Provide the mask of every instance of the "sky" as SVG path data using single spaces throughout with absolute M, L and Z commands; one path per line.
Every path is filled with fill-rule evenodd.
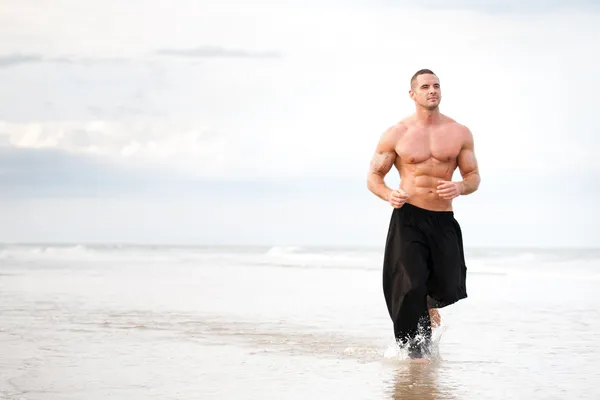
M 392 207 L 366 190 L 366 173 L 377 141 L 384 130 L 415 111 L 408 94 L 410 76 L 418 69 L 430 68 L 439 76 L 442 86 L 441 112 L 471 128 L 482 179 L 479 191 L 453 201 L 467 247 L 531 246 L 542 247 L 598 247 L 600 165 L 594 158 L 598 146 L 595 96 L 600 90 L 600 7 L 593 1 L 492 0 L 358 1 L 246 1 L 56 0 L 51 8 L 36 0 L 23 0 L 3 5 L 0 20 L 0 242 L 26 242 L 362 246 L 383 246 Z M 394 170 L 385 180 L 393 188 L 400 183 Z

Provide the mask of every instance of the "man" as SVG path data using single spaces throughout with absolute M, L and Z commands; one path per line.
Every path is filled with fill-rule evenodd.
M 433 325 L 439 324 L 439 315 L 436 309 L 448 306 L 466 297 L 466 272 L 461 229 L 454 216 L 452 201 L 459 196 L 471 194 L 479 188 L 480 179 L 472 134 L 468 128 L 440 113 L 441 90 L 438 78 L 431 70 L 423 69 L 415 73 L 411 80 L 410 96 L 416 107 L 416 112 L 390 128 L 382 134 L 370 164 L 367 185 L 370 191 L 393 206 L 384 254 L 383 277 L 383 289 L 388 311 L 393 323 L 394 335 L 399 345 L 407 349 L 410 358 L 423 358 L 428 354 Z M 384 178 L 393 165 L 398 170 L 401 180 L 400 189 L 392 189 L 386 186 Z M 457 166 L 463 178 L 453 183 L 452 178 Z

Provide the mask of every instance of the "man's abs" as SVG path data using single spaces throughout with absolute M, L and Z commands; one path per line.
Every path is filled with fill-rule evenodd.
M 400 172 L 401 182 L 401 189 L 409 195 L 407 202 L 418 207 L 436 211 L 452 211 L 452 201 L 441 198 L 437 192 L 437 187 L 440 181 L 450 181 L 456 168 L 456 161 L 454 160 L 443 162 L 432 157 L 425 161 L 413 164 L 407 163 L 400 163 L 396 166 Z

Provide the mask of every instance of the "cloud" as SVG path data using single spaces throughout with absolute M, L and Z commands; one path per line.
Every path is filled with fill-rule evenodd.
M 152 61 L 152 57 L 141 55 L 135 58 L 115 57 L 51 56 L 39 54 L 28 54 L 14 53 L 12 54 L 0 55 L 0 69 L 14 67 L 29 64 L 55 63 L 62 64 L 69 64 L 86 66 L 104 64 L 113 64 L 136 63 L 141 64 Z M 201 47 L 182 49 L 171 49 L 167 48 L 157 50 L 154 54 L 165 56 L 192 58 L 255 59 L 279 59 L 283 57 L 282 53 L 277 51 L 257 51 L 241 49 L 230 49 L 218 46 L 201 46 Z
M 282 58 L 282 53 L 275 51 L 255 51 L 240 49 L 229 49 L 217 46 L 202 46 L 200 47 L 185 49 L 163 49 L 157 50 L 156 54 L 163 55 L 196 58 L 257 58 L 261 59 L 278 58 Z
M 128 106 L 125 105 L 121 106 L 110 107 L 88 106 L 89 113 L 96 119 L 105 120 L 120 120 L 132 117 L 145 116 L 153 116 L 155 117 L 166 116 L 166 114 L 162 112 L 156 111 L 138 106 Z
M 25 64 L 42 62 L 44 61 L 43 57 L 39 55 L 25 54 L 14 54 L 8 55 L 0 56 L 0 68 L 5 68 Z
M 525 1 L 517 0 L 422 0 L 418 2 L 407 2 L 403 3 L 403 7 L 416 8 L 434 8 L 440 10 L 470 10 L 494 13 L 529 14 L 549 12 L 567 9 L 600 10 L 598 2 L 591 0 L 529 0 Z
M 122 63 L 128 60 L 121 58 L 96 58 L 74 57 L 69 57 L 65 56 L 55 57 L 42 56 L 41 54 L 24 54 L 14 53 L 16 54 L 0 55 L 0 69 L 18 66 L 28 64 L 51 63 L 88 65 L 114 63 Z
M 0 122 L 0 145 L 23 149 L 54 149 L 76 154 L 103 158 L 108 162 L 160 166 L 170 171 L 177 171 L 192 176 L 208 178 L 236 178 L 243 179 L 324 176 L 364 176 L 372 145 L 368 138 L 359 138 L 341 154 L 336 154 L 335 149 L 339 141 L 343 139 L 343 131 L 335 132 L 319 139 L 320 130 L 326 125 L 317 121 L 310 121 L 292 128 L 278 125 L 257 135 L 244 135 L 235 130 L 224 131 L 199 122 L 168 118 L 138 116 L 119 120 L 66 120 L 26 123 Z
M 129 162 L 154 162 L 209 177 L 237 176 L 246 178 L 321 176 L 349 177 L 363 174 L 379 134 L 387 127 L 414 110 L 405 92 L 410 74 L 424 66 L 432 68 L 441 76 L 444 93 L 442 111 L 473 129 L 483 172 L 488 176 L 498 171 L 550 173 L 584 167 L 593 170 L 600 168 L 592 162 L 595 137 L 592 102 L 572 102 L 578 86 L 600 89 L 598 81 L 567 72 L 585 66 L 593 75 L 597 56 L 590 51 L 598 34 L 598 15 L 581 13 L 549 14 L 527 19 L 476 13 L 414 10 L 407 12 L 379 3 L 365 11 L 348 7 L 324 9 L 322 13 L 276 6 L 277 19 L 263 13 L 266 8 L 246 6 L 233 10 L 226 5 L 207 7 L 201 24 L 194 22 L 194 6 L 179 15 L 186 32 L 172 31 L 160 37 L 150 33 L 144 46 L 131 42 L 111 42 L 132 54 L 128 63 L 81 68 L 73 63 L 93 57 L 44 57 L 30 53 L 31 62 L 53 59 L 63 63 L 43 65 L 44 71 L 2 71 L 4 95 L 0 94 L 0 141 L 24 148 L 54 148 L 82 154 L 95 154 Z M 213 58 L 217 61 L 196 67 L 188 63 L 169 62 L 172 56 L 190 59 Z M 79 54 L 70 37 L 60 39 L 60 54 Z M 218 37 L 213 46 L 194 47 L 198 37 Z M 127 37 L 136 37 L 144 31 L 133 19 Z M 155 8 L 149 8 L 144 23 L 161 21 Z M 92 30 L 83 32 L 97 44 L 107 39 Z M 236 57 L 256 57 L 257 63 L 228 62 Z M 285 58 L 278 52 L 248 50 L 258 48 L 285 49 Z M 432 29 L 420 30 L 422 18 L 430 18 Z M 18 99 L 10 93 L 29 93 Z M 271 62 L 269 57 L 278 55 L 280 62 Z M 123 13 L 114 24 L 124 24 Z M 540 111 L 553 118 L 539 118 Z M 454 6 L 470 4 L 453 1 Z M 335 30 L 330 26 L 336 16 Z
M 200 154 L 204 146 L 213 138 L 204 127 L 198 124 L 188 124 L 160 119 L 143 119 L 118 121 L 112 120 L 61 121 L 38 123 L 16 123 L 0 122 L 0 143 L 18 148 L 55 148 L 81 154 L 93 154 L 103 156 L 116 156 L 120 155 L 125 157 L 136 155 L 160 158 L 172 156 L 179 156 L 189 153 L 196 155 Z M 205 136 L 210 139 L 204 141 Z

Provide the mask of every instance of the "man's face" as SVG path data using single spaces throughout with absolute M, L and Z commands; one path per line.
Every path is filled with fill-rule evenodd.
M 419 105 L 429 110 L 433 110 L 439 106 L 441 99 L 441 91 L 439 81 L 435 75 L 429 74 L 425 74 L 417 76 L 410 93 L 411 98 Z

